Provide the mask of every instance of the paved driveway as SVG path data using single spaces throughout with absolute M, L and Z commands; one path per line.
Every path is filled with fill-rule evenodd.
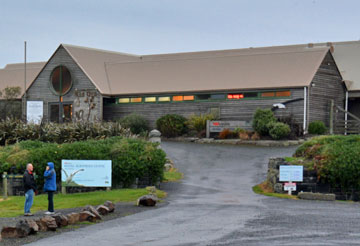
M 185 143 L 162 143 L 163 148 L 181 171 L 185 173 L 185 179 L 179 184 L 169 184 L 162 187 L 170 192 L 169 205 L 161 208 L 98 224 L 35 242 L 31 245 L 87 245 L 138 245 L 164 246 L 175 245 L 188 246 L 197 245 L 360 245 L 360 226 L 359 204 L 355 203 L 304 201 L 299 201 L 280 199 L 257 195 L 252 192 L 251 187 L 265 179 L 268 158 L 282 156 L 291 155 L 295 148 L 271 148 L 215 145 L 205 145 Z

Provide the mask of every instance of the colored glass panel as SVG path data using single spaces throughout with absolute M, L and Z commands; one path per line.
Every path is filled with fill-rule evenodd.
M 170 97 L 158 97 L 158 101 L 161 102 L 169 102 L 170 101 Z
M 137 103 L 142 102 L 142 98 L 140 97 L 138 98 L 131 98 L 131 102 L 133 103 Z
M 156 97 L 145 97 L 145 102 L 156 102 Z
M 189 101 L 194 100 L 195 97 L 192 95 L 187 95 L 189 96 L 184 96 L 184 101 Z
M 183 96 L 173 96 L 172 99 L 174 101 L 183 101 Z
M 275 92 L 263 92 L 262 94 L 261 92 L 261 97 L 275 97 Z
M 129 103 L 130 102 L 130 98 L 119 98 L 118 102 L 121 103 Z
M 279 91 L 281 92 L 276 92 L 276 97 L 290 97 L 291 96 L 291 92 L 289 91 Z

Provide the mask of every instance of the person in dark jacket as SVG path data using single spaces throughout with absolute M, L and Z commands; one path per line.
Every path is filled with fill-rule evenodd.
M 33 165 L 30 163 L 28 163 L 26 167 L 26 170 L 23 176 L 23 180 L 25 196 L 24 215 L 27 216 L 32 216 L 31 211 L 30 213 L 31 206 L 32 208 L 34 194 L 37 190 L 36 184 L 35 181 L 33 174 Z
M 47 214 L 54 214 L 54 208 L 53 197 L 54 193 L 57 189 L 56 184 L 56 172 L 54 168 L 54 163 L 52 162 L 48 162 L 47 165 L 46 169 L 44 173 L 45 182 L 44 187 L 44 191 L 48 193 L 48 211 L 44 213 Z

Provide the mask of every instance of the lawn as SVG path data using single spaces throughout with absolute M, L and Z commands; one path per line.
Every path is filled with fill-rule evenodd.
M 260 184 L 252 187 L 253 192 L 257 194 L 268 196 L 280 198 L 293 199 L 297 200 L 298 199 L 297 196 L 293 195 L 283 194 L 278 193 L 274 193 L 270 188 L 269 190 L 268 184 L 267 186 L 266 182 L 264 182 Z
M 66 194 L 67 195 L 59 194 L 54 195 L 54 199 L 55 209 L 62 209 L 78 207 L 82 207 L 88 205 L 92 205 L 96 206 L 102 204 L 106 201 L 109 200 L 115 203 L 120 202 L 134 202 L 140 197 L 149 193 L 146 189 L 115 189 L 117 190 L 105 191 L 100 191 L 84 193 Z M 13 196 L 5 200 L 0 200 L 0 217 L 12 217 L 24 214 L 23 213 L 25 197 L 23 196 Z M 47 195 L 43 194 L 34 197 L 34 203 L 30 212 L 34 213 L 40 211 L 46 211 L 48 202 L 47 199 Z M 165 197 L 166 193 L 162 191 L 157 190 L 156 194 L 160 199 Z

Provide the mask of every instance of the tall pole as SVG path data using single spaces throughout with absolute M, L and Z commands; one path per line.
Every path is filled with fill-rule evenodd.
M 27 118 L 26 116 L 27 106 L 26 103 L 27 105 L 26 98 L 27 100 L 26 85 L 26 59 L 27 47 L 27 43 L 28 42 L 24 41 L 24 103 L 23 107 L 24 117 L 24 121 L 26 122 Z

